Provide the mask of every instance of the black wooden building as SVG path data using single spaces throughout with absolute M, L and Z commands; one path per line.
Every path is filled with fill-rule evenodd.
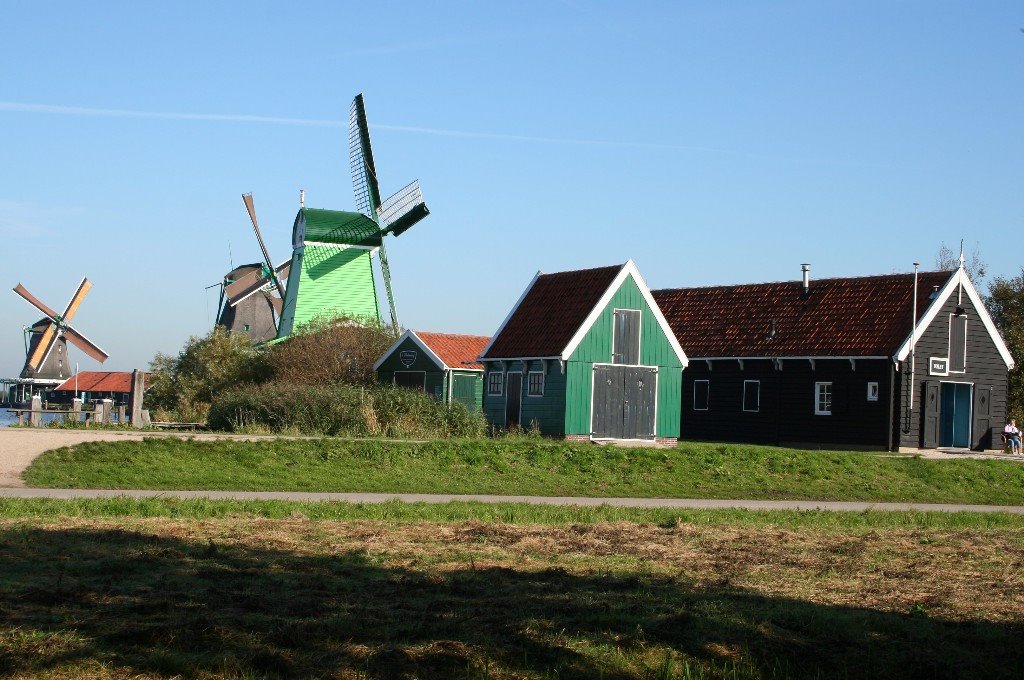
M 885 449 L 942 447 L 979 449 L 992 447 L 993 431 L 1001 428 L 1006 415 L 1007 375 L 1014 361 L 964 270 L 927 272 L 905 274 L 811 280 L 806 266 L 802 281 L 665 290 L 652 292 L 691 361 L 683 375 L 681 437 L 691 439 Z

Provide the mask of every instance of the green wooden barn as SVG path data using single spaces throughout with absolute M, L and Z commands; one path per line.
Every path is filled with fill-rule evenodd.
M 378 382 L 424 391 L 450 404 L 456 402 L 464 404 L 470 411 L 480 410 L 482 401 L 483 367 L 476 359 L 491 338 L 485 336 L 426 332 L 408 330 L 396 342 L 375 364 Z
M 584 440 L 654 440 L 667 443 L 676 442 L 680 431 L 681 374 L 688 361 L 632 260 L 622 265 L 549 274 L 537 274 L 479 358 L 484 365 L 484 411 L 490 423 L 499 427 L 538 427 L 542 434 Z

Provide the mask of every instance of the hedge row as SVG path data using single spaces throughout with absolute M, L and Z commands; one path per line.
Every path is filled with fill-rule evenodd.
M 267 383 L 262 385 L 233 388 L 215 396 L 209 411 L 208 426 L 213 430 L 287 432 L 315 435 L 406 438 L 470 437 L 483 436 L 488 428 L 481 412 L 471 413 L 461 404 L 446 405 L 425 393 L 388 386 L 365 387 L 350 385 L 317 386 Z

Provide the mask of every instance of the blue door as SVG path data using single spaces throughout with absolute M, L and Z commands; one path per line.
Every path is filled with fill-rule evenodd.
M 939 445 L 943 447 L 960 448 L 970 448 L 971 431 L 972 385 L 961 383 L 941 383 L 941 436 Z

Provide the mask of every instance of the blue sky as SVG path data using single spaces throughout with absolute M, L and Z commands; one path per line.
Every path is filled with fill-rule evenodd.
M 978 248 L 992 275 L 1017 275 L 1024 255 L 1024 7 L 1018 2 L 719 2 L 315 3 L 32 3 L 1 0 L 4 33 L 0 45 L 0 238 L 5 287 L 21 282 L 51 306 L 62 307 L 84 274 L 96 284 L 75 324 L 111 354 L 107 369 L 143 368 L 157 351 L 176 352 L 188 336 L 208 331 L 216 311 L 216 291 L 203 291 L 229 269 L 229 248 L 236 264 L 260 257 L 239 195 L 252 191 L 273 258 L 286 259 L 300 187 L 311 207 L 354 208 L 347 159 L 346 111 L 354 94 L 364 92 L 383 194 L 419 177 L 432 215 L 388 246 L 400 319 L 409 328 L 491 334 L 534 273 L 635 260 L 652 288 L 797 279 L 801 262 L 810 262 L 815 277 L 910 271 L 915 260 L 931 266 L 940 242 Z M 16 375 L 24 359 L 21 328 L 38 315 L 11 292 L 0 295 L 0 376 Z M 76 352 L 83 371 L 99 365 Z

